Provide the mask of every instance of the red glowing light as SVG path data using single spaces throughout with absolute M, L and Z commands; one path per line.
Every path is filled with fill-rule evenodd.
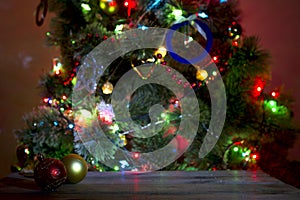
M 257 159 L 257 155 L 255 154 L 253 154 L 252 157 L 253 159 Z
M 64 94 L 62 97 L 63 100 L 66 100 L 67 98 L 66 94 L 65 96 Z
M 257 87 L 257 91 L 259 92 L 263 90 L 262 89 L 259 85 L 259 87 Z
M 215 62 L 218 61 L 218 57 L 216 56 L 214 56 L 213 59 Z
M 133 154 L 133 156 L 135 159 L 139 158 L 139 152 L 138 154 L 137 152 Z
M 261 78 L 257 77 L 255 80 L 254 85 L 254 89 L 252 93 L 253 96 L 255 97 L 259 97 L 261 94 L 263 90 L 265 85 L 265 80 L 264 82 Z
M 43 100 L 46 104 L 47 102 L 48 104 L 49 98 L 43 98 Z
M 271 94 L 272 97 L 277 98 L 279 97 L 279 92 L 277 91 L 273 91 Z
M 238 41 L 234 41 L 232 44 L 233 46 L 238 47 Z
M 127 13 L 128 17 L 130 17 L 131 13 L 131 9 L 135 9 L 137 6 L 137 4 L 135 0 L 127 0 L 124 2 L 124 6 L 128 8 Z
M 114 7 L 116 6 L 116 2 L 115 1 L 111 1 L 109 4 L 109 6 Z
M 55 168 L 56 169 L 52 169 L 51 171 L 51 175 L 55 177 L 60 175 L 60 170 Z

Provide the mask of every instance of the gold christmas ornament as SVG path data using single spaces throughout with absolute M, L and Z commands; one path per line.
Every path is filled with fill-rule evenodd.
M 102 86 L 102 90 L 104 94 L 111 94 L 113 90 L 113 84 L 108 81 Z
M 86 162 L 80 155 L 76 154 L 70 154 L 61 159 L 66 169 L 67 173 L 67 179 L 66 181 L 70 183 L 77 183 L 84 179 L 86 175 L 88 170 L 88 166 Z
M 201 81 L 205 80 L 208 76 L 208 74 L 206 70 L 200 69 L 201 70 L 197 70 L 196 75 L 196 79 L 200 80 Z

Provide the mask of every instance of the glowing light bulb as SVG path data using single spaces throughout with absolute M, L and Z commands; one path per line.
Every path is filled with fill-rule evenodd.
M 70 124 L 68 125 L 69 129 L 73 129 L 74 128 L 74 124 Z
M 140 154 L 139 156 L 139 152 L 138 154 L 137 152 L 133 154 L 133 158 L 137 159 L 138 157 L 139 159 Z
M 272 100 L 270 101 L 269 102 L 270 106 L 276 106 L 276 101 Z
M 257 87 L 257 91 L 259 92 L 263 89 L 260 87 L 261 86 Z
M 89 5 L 85 3 L 82 3 L 81 6 L 84 11 L 91 11 L 91 9 Z
M 60 170 L 58 169 L 52 169 L 51 172 L 50 172 L 53 177 L 56 177 L 60 175 Z
M 108 80 L 102 87 L 102 90 L 104 94 L 111 94 L 113 90 L 113 87 L 112 82 L 111 84 Z
M 179 9 L 174 9 L 172 12 L 172 14 L 175 18 L 177 20 L 183 15 L 183 11 Z

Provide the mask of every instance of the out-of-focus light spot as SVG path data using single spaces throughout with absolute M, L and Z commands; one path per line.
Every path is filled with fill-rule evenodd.
M 233 150 L 235 152 L 236 152 L 240 149 L 238 147 L 234 147 Z

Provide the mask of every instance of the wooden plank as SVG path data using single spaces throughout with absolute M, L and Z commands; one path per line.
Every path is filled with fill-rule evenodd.
M 260 171 L 203 171 L 195 172 L 173 171 L 159 171 L 150 173 L 114 172 L 89 172 L 86 178 L 81 182 L 77 184 L 65 184 L 59 188 L 54 192 L 48 192 L 40 191 L 32 178 L 26 178 L 17 174 L 12 174 L 7 177 L 0 180 L 0 199 L 73 199 L 107 199 L 111 200 L 118 199 L 141 199 L 145 200 L 150 199 L 228 199 L 296 199 L 300 199 L 300 190 L 271 177 Z

